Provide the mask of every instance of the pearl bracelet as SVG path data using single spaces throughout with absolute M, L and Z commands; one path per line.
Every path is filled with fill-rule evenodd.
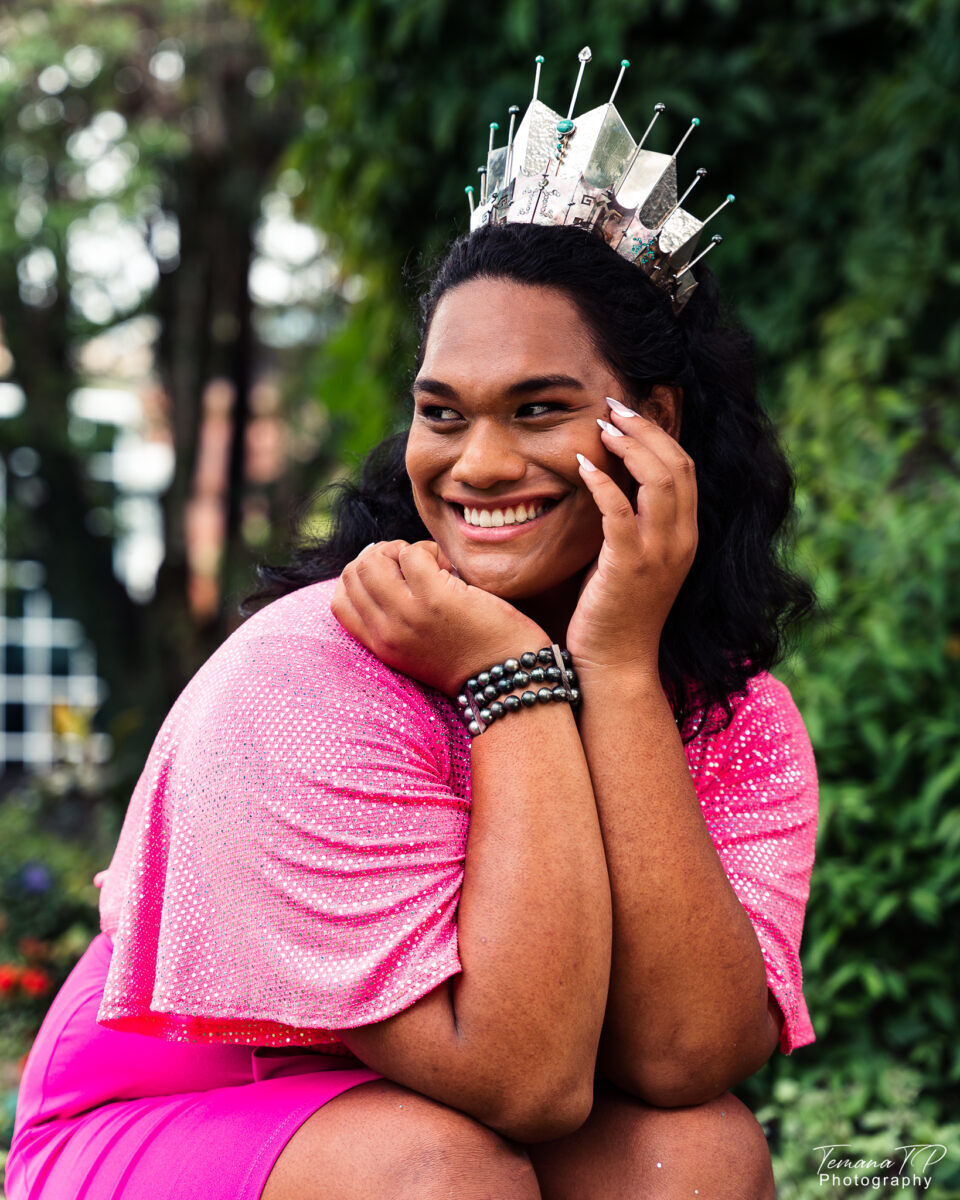
M 492 722 L 512 712 L 541 703 L 568 702 L 575 708 L 580 703 L 581 697 L 570 653 L 554 643 L 537 651 L 528 651 L 488 667 L 467 680 L 456 699 L 471 737 L 479 736 Z M 554 683 L 554 687 L 542 686 L 537 691 L 527 690 L 520 696 L 505 694 L 529 683 Z M 504 695 L 502 702 L 497 698 Z

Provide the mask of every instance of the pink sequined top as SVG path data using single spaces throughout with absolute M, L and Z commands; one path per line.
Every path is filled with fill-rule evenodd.
M 104 1026 L 179 1041 L 268 1045 L 313 1044 L 331 1053 L 350 1053 L 330 1031 L 372 1023 L 396 1014 L 460 971 L 456 919 L 470 820 L 470 738 L 451 699 L 386 666 L 338 623 L 328 607 L 336 580 L 327 580 L 283 596 L 248 619 L 213 654 L 185 687 L 159 731 L 132 796 L 110 867 L 99 874 L 101 926 L 114 948 L 97 1021 Z M 766 672 L 753 677 L 728 730 L 698 735 L 685 749 L 703 816 L 731 884 L 753 923 L 766 965 L 768 983 L 784 1014 L 783 1053 L 816 1040 L 802 991 L 799 947 L 815 847 L 819 795 L 815 763 L 805 726 L 786 686 Z

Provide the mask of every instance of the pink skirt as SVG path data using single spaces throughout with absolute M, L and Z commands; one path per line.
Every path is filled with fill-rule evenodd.
M 112 942 L 103 932 L 95 938 L 54 999 L 27 1058 L 19 1091 L 13 1140 L 6 1168 L 6 1200 L 180 1200 L 193 1195 L 209 1200 L 259 1200 L 269 1174 L 286 1143 L 310 1115 L 344 1090 L 384 1076 L 341 1056 L 310 1053 L 302 1048 L 280 1055 L 251 1046 L 175 1043 L 101 1027 L 95 1023 L 112 950 Z

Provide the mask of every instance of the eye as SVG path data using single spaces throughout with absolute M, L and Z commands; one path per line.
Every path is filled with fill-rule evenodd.
M 558 402 L 532 402 L 522 406 L 523 409 L 538 408 L 548 410 L 565 410 L 567 406 Z M 542 413 L 533 413 L 534 416 L 545 415 Z
M 453 412 L 456 410 L 443 406 L 426 405 L 421 409 L 421 413 L 426 419 L 436 421 L 444 421 L 448 419 L 439 416 L 439 414 L 446 412 Z
M 517 414 L 522 417 L 537 417 L 545 415 L 554 410 L 566 411 L 568 406 L 559 402 L 530 402 L 520 406 L 517 410 Z M 455 410 L 446 406 L 424 405 L 420 410 L 421 415 L 430 422 L 451 424 L 459 415 Z M 452 413 L 453 417 L 442 416 L 446 413 Z M 530 409 L 542 411 L 534 412 L 525 411 Z

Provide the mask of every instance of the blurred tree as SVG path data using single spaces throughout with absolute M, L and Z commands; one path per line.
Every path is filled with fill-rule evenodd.
M 198 621 L 190 613 L 185 513 L 195 478 L 204 393 L 211 379 L 226 380 L 233 398 L 222 586 L 250 573 L 249 555 L 240 534 L 250 390 L 258 367 L 248 280 L 254 223 L 278 157 L 295 126 L 289 99 L 276 93 L 252 24 L 222 4 L 188 0 L 91 6 L 61 1 L 41 9 L 27 2 L 8 6 L 0 21 L 0 304 L 8 374 L 28 396 L 21 415 L 0 423 L 0 447 L 30 446 L 40 458 L 35 480 L 12 494 L 8 523 L 8 554 L 42 560 L 55 598 L 93 637 L 113 693 L 108 717 L 132 705 L 138 716 L 126 723 L 136 731 L 123 777 L 139 770 L 145 745 L 188 677 L 222 639 L 233 616 L 222 608 L 212 621 Z M 175 451 L 173 480 L 164 497 L 164 558 L 154 602 L 147 607 L 133 603 L 111 570 L 112 541 L 89 515 L 112 504 L 113 484 L 89 477 L 90 454 L 108 449 L 113 435 L 104 424 L 80 440 L 72 430 L 66 397 L 83 380 L 82 349 L 95 336 L 145 312 L 160 319 L 154 370 L 168 398 Z M 91 294 L 78 263 L 76 231 L 91 221 L 105 231 L 106 243 L 127 233 L 151 266 L 132 289 L 129 280 Z

